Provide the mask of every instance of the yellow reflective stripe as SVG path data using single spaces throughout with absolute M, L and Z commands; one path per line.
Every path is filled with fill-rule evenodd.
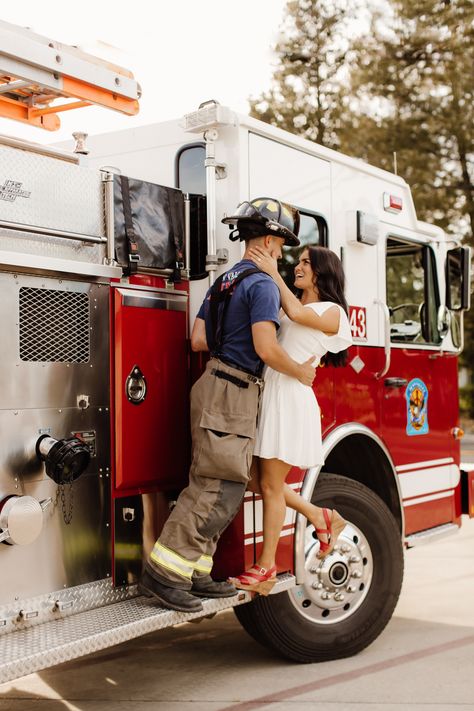
M 191 578 L 194 568 L 194 563 L 190 561 L 187 561 L 173 551 L 169 549 L 157 542 L 155 545 L 150 557 L 155 563 L 173 571 L 186 578 Z
M 210 556 L 206 556 L 202 555 L 194 565 L 195 570 L 197 570 L 201 572 L 210 573 L 212 569 L 213 564 L 213 560 Z

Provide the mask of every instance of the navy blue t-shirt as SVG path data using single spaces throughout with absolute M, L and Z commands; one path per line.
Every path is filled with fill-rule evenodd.
M 257 322 L 268 321 L 274 322 L 278 329 L 279 325 L 280 296 L 278 287 L 269 275 L 262 272 L 248 275 L 236 286 L 230 300 L 226 315 L 223 331 L 222 349 L 219 355 L 223 360 L 237 365 L 252 373 L 260 373 L 262 366 L 262 362 L 254 349 L 251 330 L 251 326 Z M 207 339 L 211 341 L 211 325 L 209 313 L 209 290 L 197 316 L 205 320 Z M 225 274 L 223 285 L 228 274 L 232 280 L 243 271 L 250 268 L 255 268 L 255 264 L 249 260 L 242 260 Z

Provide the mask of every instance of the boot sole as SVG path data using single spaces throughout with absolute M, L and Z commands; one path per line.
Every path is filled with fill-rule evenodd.
M 176 611 L 188 613 L 193 613 L 203 611 L 202 605 L 199 607 L 189 608 L 172 603 L 171 603 L 163 598 L 154 591 L 146 587 L 141 584 L 138 584 L 137 588 L 140 595 L 142 595 L 146 597 L 155 599 L 160 602 L 162 606 Z
M 229 592 L 224 594 L 221 593 L 199 592 L 191 590 L 189 593 L 196 597 L 203 598 L 215 599 L 222 598 L 228 598 L 236 596 L 238 593 L 238 589 L 233 592 Z

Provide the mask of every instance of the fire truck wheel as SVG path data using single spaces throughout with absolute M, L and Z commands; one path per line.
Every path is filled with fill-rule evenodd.
M 320 474 L 312 500 L 319 505 L 335 508 L 348 521 L 332 554 L 320 561 L 316 556 L 320 546 L 313 536 L 313 526 L 307 526 L 304 544 L 304 576 L 301 584 L 287 591 L 266 597 L 257 596 L 251 603 L 235 608 L 235 614 L 246 631 L 258 642 L 292 660 L 303 663 L 328 661 L 353 655 L 359 652 L 377 638 L 391 618 L 400 593 L 403 576 L 403 551 L 399 528 L 391 512 L 382 500 L 364 485 L 336 474 Z

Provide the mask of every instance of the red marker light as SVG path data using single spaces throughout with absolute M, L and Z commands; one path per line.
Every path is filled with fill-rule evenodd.
M 390 212 L 396 213 L 400 212 L 403 208 L 403 201 L 400 196 L 392 195 L 388 193 L 383 193 L 383 202 L 384 210 Z

